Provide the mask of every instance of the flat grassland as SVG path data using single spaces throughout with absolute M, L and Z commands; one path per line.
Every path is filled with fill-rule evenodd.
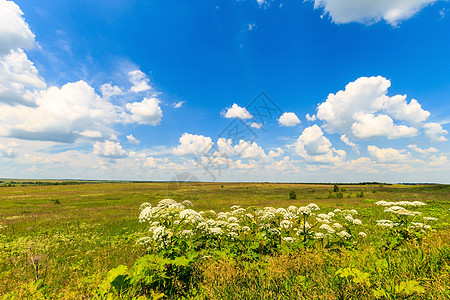
M 392 280 L 393 284 L 410 279 L 417 280 L 425 289 L 426 293 L 410 297 L 444 299 L 449 295 L 450 185 L 339 185 L 340 190 L 344 189 L 342 198 L 337 198 L 333 193 L 333 184 L 239 183 L 181 183 L 83 182 L 46 181 L 39 183 L 17 181 L 12 184 L 2 183 L 0 187 L 0 296 L 4 299 L 30 299 L 34 298 L 71 299 L 89 299 L 97 296 L 97 289 L 109 270 L 120 265 L 132 266 L 136 259 L 143 255 L 144 248 L 134 243 L 150 226 L 138 222 L 140 204 L 146 201 L 154 205 L 161 199 L 170 198 L 178 201 L 189 200 L 193 202 L 195 210 L 228 210 L 232 205 L 264 207 L 269 206 L 277 207 L 300 206 L 315 202 L 324 212 L 336 209 L 357 209 L 360 217 L 367 226 L 367 246 L 357 255 L 344 250 L 337 255 L 321 250 L 321 255 L 306 251 L 302 257 L 292 256 L 273 257 L 264 261 L 265 265 L 252 268 L 227 261 L 204 265 L 203 283 L 199 287 L 207 298 L 260 299 L 316 298 L 344 299 L 346 295 L 357 295 L 358 285 L 350 282 L 336 290 L 331 284 L 337 269 L 352 266 L 370 273 L 362 262 L 366 259 L 362 252 L 377 254 L 377 248 L 371 245 L 380 239 L 371 229 L 377 220 L 387 218 L 378 210 L 374 212 L 374 203 L 381 200 L 390 201 L 421 201 L 428 204 L 421 209 L 422 214 L 439 219 L 432 226 L 433 230 L 425 239 L 420 252 L 410 257 L 411 265 L 399 256 L 396 268 L 387 280 Z M 310 283 L 303 277 L 304 284 L 296 284 L 288 269 L 297 268 L 293 264 L 305 263 L 304 267 L 296 270 L 312 278 Z M 248 276 L 258 268 L 266 270 L 265 274 L 258 273 L 262 281 L 256 282 Z M 369 298 L 374 296 L 370 291 L 355 298 Z M 217 275 L 218 271 L 229 274 L 220 279 Z M 288 199 L 291 191 L 295 191 L 296 199 Z M 433 268 L 429 264 L 440 264 Z M 307 289 L 310 296 L 303 294 Z M 402 277 L 402 271 L 409 273 Z M 406 272 L 413 267 L 418 269 Z

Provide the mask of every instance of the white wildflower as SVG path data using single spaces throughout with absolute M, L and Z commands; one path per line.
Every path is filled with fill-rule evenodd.
M 248 232 L 251 231 L 250 227 L 246 226 L 242 226 L 241 230 L 244 232 Z
M 238 223 L 229 223 L 228 226 L 229 229 L 233 231 L 239 231 L 241 227 Z
M 320 210 L 319 206 L 318 205 L 314 203 L 311 203 L 306 206 L 312 210 Z
M 293 223 L 291 221 L 287 220 L 284 220 L 280 222 L 280 227 L 284 229 L 288 229 L 292 227 Z
M 282 240 L 288 243 L 292 243 L 294 240 L 294 238 L 289 236 L 285 237 L 283 237 Z
M 311 209 L 308 207 L 301 207 L 299 208 L 297 213 L 300 215 L 304 215 L 307 216 L 311 215 Z
M 237 208 L 239 209 L 236 209 L 232 211 L 232 215 L 237 216 L 243 216 L 245 214 L 246 210 L 242 208 Z
M 164 199 L 158 202 L 158 207 L 168 207 L 173 204 L 174 204 L 178 203 L 174 200 L 172 199 Z
M 193 231 L 191 230 L 182 230 L 180 233 L 181 236 L 185 238 L 189 238 L 193 236 Z
M 287 212 L 287 210 L 283 208 L 278 208 L 276 211 L 277 214 L 285 215 Z
M 367 234 L 363 232 L 359 232 L 359 234 L 357 234 L 363 238 L 367 237 Z
M 181 203 L 186 207 L 191 206 L 193 206 L 193 203 L 189 200 L 185 200 Z
M 239 235 L 235 232 L 230 232 L 228 233 L 228 237 L 229 237 L 234 240 L 234 239 L 238 238 Z
M 336 229 L 340 229 L 344 227 L 339 223 L 335 223 L 331 226 Z
M 298 217 L 295 213 L 289 212 L 287 212 L 284 216 L 283 218 L 286 220 L 292 220 L 297 218 Z
M 289 206 L 287 209 L 288 212 L 292 213 L 296 213 L 298 210 L 299 209 L 295 206 Z
M 141 204 L 139 208 L 141 210 L 142 210 L 148 207 L 151 207 L 151 204 L 147 202 L 145 202 Z
M 228 223 L 238 223 L 238 219 L 235 217 L 229 217 L 227 220 Z
M 338 231 L 337 235 L 342 238 L 346 238 L 345 239 L 351 238 L 351 235 L 349 233 L 344 230 L 339 232 Z
M 324 239 L 325 237 L 325 235 L 324 234 L 319 232 L 315 232 L 313 237 L 315 238 L 313 239 Z
M 335 229 L 334 229 L 330 226 L 327 224 L 322 224 L 319 228 L 319 229 L 325 230 L 329 233 L 331 234 L 335 233 Z
M 354 219 L 353 222 L 353 224 L 358 225 L 362 225 L 362 221 L 359 219 Z
M 221 228 L 217 227 L 211 227 L 213 228 L 208 228 L 208 233 L 212 235 L 221 235 L 223 234 L 223 230 Z
M 272 235 L 281 235 L 281 231 L 275 228 L 270 228 L 269 230 L 268 228 L 268 233 Z

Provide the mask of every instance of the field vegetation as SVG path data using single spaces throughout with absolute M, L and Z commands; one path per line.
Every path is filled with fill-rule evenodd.
M 450 299 L 450 185 L 391 185 L 374 183 L 361 185 L 249 183 L 170 183 L 43 181 L 2 181 L 0 186 L 0 299 Z

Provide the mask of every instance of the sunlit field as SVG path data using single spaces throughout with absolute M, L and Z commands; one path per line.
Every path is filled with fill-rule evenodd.
M 0 294 L 3 299 L 447 299 L 450 295 L 450 185 L 391 185 L 375 184 L 353 185 L 250 183 L 141 183 L 119 182 L 7 182 L 0 183 L 0 235 L 1 241 Z

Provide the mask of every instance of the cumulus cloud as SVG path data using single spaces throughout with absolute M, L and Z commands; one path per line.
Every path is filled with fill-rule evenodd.
M 251 119 L 254 117 L 244 108 L 239 106 L 235 103 L 229 108 L 227 108 L 225 115 L 226 118 L 249 119 Z
M 344 134 L 340 136 L 340 140 L 346 144 L 347 145 L 351 147 L 352 147 L 353 151 L 354 151 L 358 154 L 360 154 L 358 145 L 350 141 L 348 137 Z
M 309 116 L 311 115 L 307 114 L 305 116 L 307 120 L 307 121 L 312 122 L 316 120 L 316 115 Z
M 27 56 L 21 48 L 17 50 L 12 50 L 7 54 L 0 58 L 0 102 L 6 103 L 12 105 L 20 104 L 25 105 L 34 105 L 34 97 L 33 93 L 35 89 L 42 89 L 46 87 L 45 81 L 40 76 L 38 71 L 32 62 L 28 60 Z
M 432 156 L 429 165 L 433 167 L 441 167 L 446 165 L 448 161 L 446 156 Z
M 324 128 L 330 133 L 335 133 L 346 134 L 355 138 L 363 139 L 383 136 L 391 139 L 415 136 L 418 131 L 415 127 L 420 127 L 420 124 L 426 120 L 431 113 L 422 109 L 420 104 L 414 99 L 407 103 L 406 100 L 406 95 L 398 95 L 391 97 L 387 96 L 388 89 L 391 85 L 390 81 L 380 75 L 376 77 L 362 77 L 348 84 L 344 90 L 338 91 L 336 94 L 330 93 L 326 101 L 318 105 L 317 112 L 317 119 L 324 121 Z M 395 123 L 393 117 L 398 121 L 405 121 L 414 126 L 414 127 Z
M 212 139 L 210 137 L 206 137 L 202 135 L 195 135 L 187 133 L 183 133 L 179 140 L 179 145 L 171 151 L 175 155 L 201 155 L 206 153 L 210 150 L 213 145 Z
M 427 148 L 429 149 L 424 149 L 420 148 L 416 145 L 415 144 L 411 144 L 407 146 L 408 148 L 417 152 L 424 155 L 427 155 L 431 153 L 435 153 L 439 152 L 439 150 L 433 147 Z
M 254 122 L 249 125 L 253 128 L 260 129 L 263 125 L 259 123 L 255 122 Z
M 320 126 L 314 125 L 304 129 L 304 130 L 294 145 L 295 152 L 304 158 L 309 162 L 326 163 L 338 162 L 344 159 L 346 155 L 346 152 L 342 150 L 335 150 L 332 146 L 331 142 L 324 136 Z
M 155 98 L 145 98 L 140 102 L 135 102 L 126 104 L 126 108 L 131 112 L 131 119 L 136 122 L 140 124 L 144 124 L 156 126 L 160 123 L 163 115 L 161 109 L 159 105 L 160 101 Z
M 270 150 L 268 155 L 273 158 L 276 157 L 280 157 L 284 152 L 285 151 L 280 148 L 275 149 L 277 150 Z
M 142 71 L 138 70 L 135 70 L 128 73 L 130 82 L 132 83 L 132 87 L 130 89 L 131 91 L 136 93 L 146 91 L 151 89 L 149 82 L 150 81 L 147 77 Z
M 107 140 L 104 142 L 97 142 L 93 145 L 94 153 L 98 155 L 99 156 L 109 158 L 114 158 L 114 159 L 126 157 L 127 155 L 126 151 L 124 150 L 120 144 L 120 143 Z
M 114 86 L 110 83 L 105 83 L 99 87 L 101 93 L 104 98 L 108 99 L 115 96 L 122 95 L 123 93 L 122 89 L 120 87 L 116 86 Z
M 399 150 L 391 148 L 379 148 L 373 145 L 369 145 L 367 149 L 368 149 L 369 154 L 374 158 L 376 158 L 379 162 L 384 163 L 394 163 L 407 162 L 411 160 L 411 155 L 405 150 Z
M 235 151 L 238 156 L 244 159 L 249 158 L 263 158 L 266 156 L 264 150 L 254 142 L 253 143 L 242 140 L 240 140 L 238 144 L 233 147 Z
M 333 22 L 338 24 L 354 22 L 369 24 L 384 20 L 389 24 L 394 26 L 404 20 L 411 18 L 423 8 L 437 1 L 438 0 L 390 0 L 386 1 L 374 0 L 310 0 L 314 2 L 314 8 L 323 8 L 324 12 L 330 16 Z
M 425 131 L 425 133 L 428 138 L 433 141 L 442 142 L 447 141 L 447 139 L 444 135 L 448 134 L 448 131 L 443 129 L 442 125 L 438 123 L 429 122 L 431 123 L 427 123 L 424 125 Z
M 10 50 L 15 50 L 21 48 L 31 48 L 34 44 L 34 35 L 25 21 L 23 17 L 23 13 L 18 6 L 12 1 L 0 0 L 0 20 L 2 20 L 0 23 L 0 56 L 10 52 Z
M 141 142 L 135 138 L 132 134 L 130 134 L 126 136 L 127 139 L 129 143 L 134 144 L 138 144 Z
M 0 135 L 30 140 L 52 141 L 70 143 L 81 137 L 93 137 L 93 131 L 101 133 L 99 134 L 95 133 L 95 137 L 101 136 L 108 139 L 114 132 L 110 125 L 118 122 L 122 122 L 121 108 L 113 105 L 96 94 L 93 88 L 83 81 L 79 81 L 74 83 L 68 83 L 60 88 L 56 87 L 52 87 L 38 92 L 35 99 L 36 107 L 0 105 Z
M 389 116 L 385 115 L 380 115 L 376 116 L 372 114 L 358 112 L 360 113 L 355 113 L 354 118 L 356 122 L 353 123 L 351 127 L 353 135 L 358 138 L 363 139 L 367 139 L 379 137 L 386 137 L 389 139 L 394 139 L 414 136 L 418 133 L 417 129 L 403 125 L 395 125 L 393 121 Z
M 289 112 L 285 112 L 279 117 L 278 121 L 281 126 L 292 127 L 297 125 L 301 123 L 299 119 L 296 115 L 295 113 Z

